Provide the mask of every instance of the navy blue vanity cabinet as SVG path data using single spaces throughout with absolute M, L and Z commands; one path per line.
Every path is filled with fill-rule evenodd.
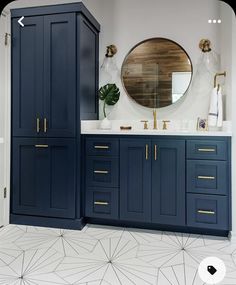
M 222 137 L 212 137 L 198 136 L 194 137 L 184 136 L 144 136 L 122 135 L 118 136 L 94 135 L 84 135 L 85 147 L 84 159 L 85 187 L 85 217 L 89 218 L 89 222 L 142 227 L 183 232 L 223 235 L 227 235 L 231 227 L 231 185 L 230 138 Z
M 121 139 L 120 142 L 120 219 L 123 220 L 145 222 L 151 222 L 151 140 L 147 139 L 139 138 L 137 139 Z
M 81 119 L 97 119 L 98 89 L 98 40 L 100 25 L 81 2 L 68 4 L 16 9 L 11 10 L 12 24 L 12 150 L 11 159 L 12 163 L 11 176 L 11 223 L 79 229 L 83 226 L 81 212 L 81 144 L 80 125 Z M 20 26 L 18 20 L 23 16 L 24 27 Z
M 187 141 L 187 183 L 186 187 L 187 191 L 187 225 L 192 227 L 204 229 L 209 229 L 227 231 L 231 229 L 231 212 L 230 175 L 231 170 L 230 163 L 230 138 L 213 138 L 212 140 L 206 139 L 196 139 Z
M 153 152 L 152 159 L 152 222 L 160 224 L 171 225 L 185 225 L 185 140 L 166 139 L 152 140 L 152 148 Z
M 78 112 L 80 119 L 97 119 L 98 111 L 98 63 L 99 25 L 82 3 L 64 5 L 16 9 L 12 10 L 12 36 L 13 40 L 12 49 L 12 102 L 13 106 L 12 119 L 12 136 L 43 137 L 75 137 L 78 129 L 76 123 Z M 19 15 L 24 15 L 24 28 L 18 24 Z
M 58 139 L 16 138 L 13 143 L 13 154 L 14 158 L 12 168 L 14 173 L 12 187 L 13 185 L 13 207 L 12 212 L 15 214 L 26 214 L 52 217 L 75 218 L 75 203 L 76 183 L 75 179 L 76 161 L 75 157 L 76 149 L 74 139 Z

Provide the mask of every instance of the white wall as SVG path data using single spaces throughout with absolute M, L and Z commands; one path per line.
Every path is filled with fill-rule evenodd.
M 221 16 L 222 20 L 221 39 L 221 48 L 222 70 L 227 70 L 227 76 L 225 82 L 226 95 L 228 99 L 226 106 L 227 112 L 227 117 L 232 120 L 232 129 L 233 133 L 232 142 L 232 157 L 231 155 L 232 163 L 232 226 L 233 238 L 236 239 L 236 175 L 235 177 L 236 169 L 236 163 L 235 159 L 236 155 L 236 114 L 235 110 L 236 102 L 236 55 L 236 19 L 235 14 L 230 6 L 224 2 L 221 2 Z
M 224 82 L 224 91 L 225 95 L 227 98 L 225 106 L 225 112 L 227 121 L 232 119 L 232 85 L 233 81 L 232 66 L 232 43 L 233 39 L 232 38 L 233 26 L 232 21 L 234 18 L 234 13 L 232 9 L 229 5 L 224 2 L 220 1 L 220 17 L 222 21 L 221 25 L 220 26 L 220 39 L 221 61 L 221 71 L 225 71 L 227 72 L 227 76 L 224 80 L 224 78 L 218 79 L 222 82 Z
M 236 133 L 236 114 L 235 110 L 236 102 L 236 57 L 235 53 L 236 47 L 236 20 L 234 12 L 230 6 L 224 2 L 220 2 L 220 16 L 222 21 L 220 33 L 221 53 L 221 67 L 222 71 L 226 70 L 227 74 L 224 87 L 225 87 L 226 101 L 226 117 L 228 120 L 232 120 L 233 135 L 232 140 L 232 203 L 232 227 L 233 237 L 236 238 L 236 209 L 235 205 L 236 197 L 236 179 L 235 175 L 236 169 L 236 162 L 234 158 L 236 157 L 236 141 L 235 137 Z
M 232 205 L 233 229 L 233 233 L 236 240 L 236 175 L 235 177 L 236 169 L 236 159 L 235 161 L 236 153 L 236 137 L 235 139 L 236 133 L 236 114 L 235 110 L 236 102 L 236 53 L 235 55 L 236 47 L 236 20 L 235 16 L 236 15 L 232 16 L 232 23 L 233 27 L 232 32 L 232 79 L 233 77 L 232 84 L 232 106 L 231 104 L 232 112 L 233 131 L 232 150 Z
M 216 52 L 220 53 L 219 34 L 219 25 L 208 24 L 208 18 L 219 18 L 219 2 L 216 0 L 202 0 L 198 1 L 192 0 L 180 0 L 176 1 L 170 0 L 104 0 L 101 2 L 106 3 L 103 17 L 98 19 L 102 26 L 106 28 L 106 34 L 102 27 L 101 36 L 101 40 L 100 61 L 104 57 L 106 45 L 113 43 L 117 45 L 118 51 L 116 58 L 119 69 L 125 57 L 131 48 L 139 42 L 145 39 L 153 37 L 164 37 L 172 39 L 182 45 L 190 56 L 195 71 L 198 58 L 202 53 L 198 47 L 199 41 L 203 38 L 211 39 L 213 48 Z M 181 101 L 170 107 L 163 108 L 158 110 L 158 118 L 183 119 L 194 119 L 199 116 L 206 117 L 208 106 L 208 96 L 206 99 L 203 94 L 196 94 L 191 92 Z M 121 84 L 119 84 L 122 92 L 120 100 L 113 110 L 109 117 L 112 119 L 131 119 L 152 118 L 152 110 L 138 105 L 127 96 Z
M 198 47 L 199 41 L 203 38 L 207 38 L 211 40 L 213 48 L 218 54 L 220 52 L 219 33 L 219 25 L 208 24 L 208 18 L 219 18 L 219 0 L 179 0 L 177 1 L 169 0 L 85 0 L 83 2 L 97 19 L 101 23 L 100 44 L 100 64 L 102 63 L 107 45 L 114 43 L 118 48 L 118 53 L 116 57 L 117 64 L 120 69 L 125 57 L 131 48 L 139 42 L 145 39 L 153 37 L 164 37 L 172 39 L 182 45 L 189 55 L 192 61 L 194 71 L 196 71 L 196 64 L 202 53 Z M 162 119 L 166 118 L 171 119 L 195 119 L 199 116 L 206 117 L 208 106 L 209 94 L 192 92 L 188 92 L 184 98 L 172 106 L 164 108 L 158 110 L 158 118 Z M 121 97 L 117 105 L 112 107 L 112 111 L 109 116 L 112 119 L 135 119 L 152 118 L 152 113 L 151 109 L 140 106 L 128 97 L 120 81 L 119 86 L 121 90 Z M 7 9 L 19 7 L 53 4 L 62 3 L 68 3 L 64 0 L 18 0 L 8 4 Z M 71 0 L 67 2 L 79 2 L 76 0 Z M 206 84 L 211 84 L 208 79 Z

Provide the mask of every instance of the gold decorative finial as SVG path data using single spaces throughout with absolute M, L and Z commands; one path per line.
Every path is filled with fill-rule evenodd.
M 112 44 L 112 45 L 107 46 L 106 55 L 104 56 L 109 57 L 113 57 L 117 52 L 117 47 L 116 46 Z
M 202 39 L 199 44 L 199 48 L 203 51 L 201 52 L 210 52 L 211 50 L 211 44 L 210 40 L 206 39 Z

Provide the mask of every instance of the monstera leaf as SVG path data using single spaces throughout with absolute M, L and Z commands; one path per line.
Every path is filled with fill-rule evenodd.
M 105 106 L 106 105 L 115 105 L 118 101 L 120 96 L 120 92 L 118 86 L 117 88 L 116 84 L 107 84 L 103 86 L 99 89 L 99 99 L 104 101 L 103 111 L 104 113 L 104 117 L 106 117 Z

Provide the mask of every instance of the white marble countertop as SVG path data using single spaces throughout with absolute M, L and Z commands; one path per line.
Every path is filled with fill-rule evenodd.
M 222 129 L 220 130 L 198 131 L 194 129 L 193 124 L 189 123 L 189 127 L 186 129 L 181 128 L 175 121 L 173 124 L 168 126 L 169 130 L 163 130 L 158 126 L 158 130 L 153 130 L 150 125 L 148 130 L 143 130 L 143 124 L 138 121 L 132 121 L 128 123 L 123 121 L 112 121 L 112 129 L 108 130 L 99 129 L 100 121 L 87 121 L 83 120 L 85 121 L 81 121 L 81 134 L 107 135 L 147 135 L 182 136 L 218 136 L 225 137 L 223 136 L 231 137 L 232 135 L 230 122 L 225 122 Z M 131 125 L 133 129 L 129 130 L 120 130 L 120 125 L 124 126 Z

